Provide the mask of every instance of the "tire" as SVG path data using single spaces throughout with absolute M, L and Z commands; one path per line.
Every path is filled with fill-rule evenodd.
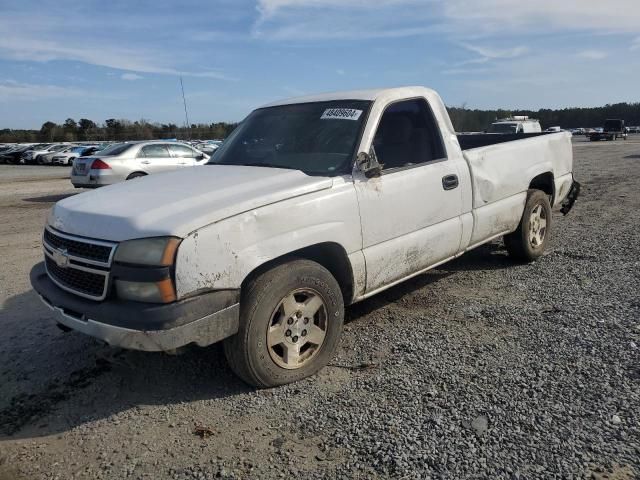
M 504 236 L 504 242 L 508 252 L 515 260 L 526 262 L 532 262 L 542 256 L 546 248 L 550 242 L 552 219 L 552 212 L 549 198 L 547 194 L 539 190 L 530 189 L 527 194 L 527 198 L 523 214 L 520 222 L 515 232 Z
M 261 388 L 272 387 L 298 381 L 314 374 L 326 365 L 332 358 L 341 335 L 344 319 L 344 302 L 340 287 L 329 271 L 317 263 L 309 260 L 298 259 L 279 264 L 257 275 L 248 281 L 241 294 L 240 311 L 240 324 L 238 333 L 224 341 L 224 352 L 233 372 L 250 385 Z
M 146 176 L 146 174 L 141 172 L 134 172 L 127 177 L 126 180 L 130 180 Z

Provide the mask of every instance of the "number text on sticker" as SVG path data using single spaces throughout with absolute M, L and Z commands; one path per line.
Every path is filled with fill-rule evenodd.
M 362 110 L 353 109 L 345 108 L 332 108 L 330 109 L 326 109 L 322 115 L 320 119 L 333 119 L 354 120 L 358 120 L 362 113 Z

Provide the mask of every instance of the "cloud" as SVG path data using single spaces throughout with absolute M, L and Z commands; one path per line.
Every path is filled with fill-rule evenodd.
M 140 75 L 133 73 L 123 73 L 120 78 L 124 80 L 133 81 L 143 79 L 144 77 Z
M 30 15 L 3 15 L 0 19 L 0 59 L 39 62 L 62 61 L 75 61 L 97 66 L 106 67 L 130 72 L 169 75 L 179 75 L 226 80 L 232 79 L 220 71 L 213 70 L 201 72 L 178 68 L 176 62 L 179 57 L 167 49 L 159 49 L 154 46 L 146 47 L 144 42 L 135 42 L 136 47 L 131 46 L 134 42 L 129 42 L 125 45 L 120 45 L 113 38 L 118 38 L 117 32 L 112 32 L 114 37 L 102 40 L 96 35 L 88 35 L 80 29 L 64 31 L 64 35 L 60 35 L 61 28 L 55 16 L 51 18 L 36 14 Z M 84 20 L 77 23 L 85 25 Z M 19 30 L 14 27 L 20 25 Z
M 615 5 L 602 0 L 537 0 L 533 2 L 514 2 L 510 0 L 484 0 L 480 3 L 476 0 L 447 0 L 442 2 L 446 19 L 453 25 L 458 33 L 513 33 L 561 31 L 571 30 L 576 31 L 595 31 L 607 33 L 633 33 L 640 32 L 640 11 L 637 0 L 616 0 Z
M 600 60 L 605 58 L 609 55 L 605 52 L 600 50 L 583 50 L 585 51 L 578 52 L 577 56 L 581 58 L 592 60 Z
M 86 96 L 88 92 L 78 89 L 45 84 L 34 84 L 22 83 L 11 80 L 0 80 L 0 102 L 16 100 L 25 101 L 34 101 L 55 98 L 65 98 Z
M 524 46 L 519 46 L 507 49 L 499 49 L 464 43 L 462 46 L 471 51 L 478 54 L 483 58 L 488 59 L 506 59 L 519 57 L 526 53 L 529 49 Z
M 264 38 L 276 41 L 300 40 L 304 41 L 315 40 L 367 39 L 380 38 L 400 38 L 424 35 L 432 31 L 432 21 L 429 16 L 434 17 L 432 9 L 424 7 L 431 5 L 437 7 L 437 0 L 378 0 L 374 3 L 367 0 L 258 0 L 257 7 L 259 16 L 252 29 L 252 37 L 260 39 Z
M 307 8 L 330 8 L 334 7 L 367 9 L 394 6 L 405 4 L 416 4 L 425 3 L 418 0 L 377 0 L 375 4 L 368 0 L 258 0 L 257 5 L 257 9 L 264 19 L 274 15 L 279 11 L 283 10 L 296 8 L 300 9 Z
M 640 11 L 637 0 L 617 0 L 615 8 L 601 0 L 537 0 L 533 2 L 514 2 L 510 0 L 384 0 L 373 2 L 369 0 L 258 0 L 256 7 L 259 15 L 252 32 L 254 37 L 276 40 L 294 40 L 364 38 L 396 38 L 423 35 L 430 32 L 438 31 L 460 39 L 494 35 L 499 36 L 568 31 L 610 33 L 640 33 Z
M 445 75 L 476 75 L 494 72 L 495 70 L 491 68 L 455 68 L 447 69 L 440 72 Z

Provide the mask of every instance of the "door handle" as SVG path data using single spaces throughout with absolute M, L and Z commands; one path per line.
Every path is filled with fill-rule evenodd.
M 449 174 L 451 175 L 447 175 L 442 178 L 442 185 L 444 190 L 451 190 L 457 188 L 459 184 L 458 176 L 454 174 Z
M 141 164 L 146 164 L 144 165 L 149 164 L 150 164 L 150 161 L 144 160 L 146 161 L 141 161 Z

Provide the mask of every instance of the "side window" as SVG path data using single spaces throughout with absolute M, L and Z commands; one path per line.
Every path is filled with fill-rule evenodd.
M 139 156 L 149 158 L 164 158 L 170 156 L 168 151 L 165 145 L 157 144 L 153 144 L 142 147 Z
M 446 157 L 445 150 L 437 123 L 431 109 L 425 99 L 420 98 L 395 103 L 387 107 L 381 118 L 374 140 L 374 146 L 378 159 L 383 165 L 383 171 L 428 162 Z
M 169 149 L 171 153 L 174 157 L 183 158 L 193 158 L 197 156 L 194 150 L 184 145 L 174 144 L 176 145 L 169 145 Z

